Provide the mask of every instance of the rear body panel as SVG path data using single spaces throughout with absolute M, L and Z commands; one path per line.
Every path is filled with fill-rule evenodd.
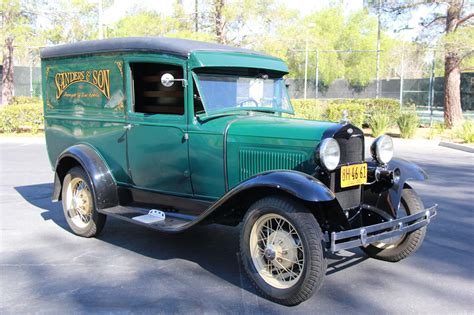
M 42 62 L 43 76 L 43 89 L 45 124 L 45 135 L 49 158 L 52 166 L 56 166 L 56 161 L 60 154 L 69 147 L 79 143 L 86 143 L 97 149 L 104 156 L 117 182 L 129 182 L 125 152 L 126 147 L 124 126 L 126 122 L 125 109 L 125 94 L 123 72 L 123 61 L 121 56 L 107 56 L 105 57 L 84 57 L 71 59 L 49 60 Z

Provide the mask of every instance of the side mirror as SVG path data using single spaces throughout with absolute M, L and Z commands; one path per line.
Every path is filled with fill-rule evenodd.
M 161 84 L 166 87 L 170 87 L 174 85 L 174 82 L 180 81 L 182 82 L 182 86 L 185 87 L 187 86 L 187 80 L 185 79 L 175 79 L 173 75 L 170 73 L 166 73 L 161 76 Z

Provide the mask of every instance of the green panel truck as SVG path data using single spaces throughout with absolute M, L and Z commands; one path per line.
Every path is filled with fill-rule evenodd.
M 241 225 L 240 242 L 241 262 L 251 281 L 265 297 L 281 304 L 296 305 L 307 299 L 321 287 L 325 275 L 327 255 L 340 250 L 359 247 L 370 257 L 388 261 L 398 261 L 410 255 L 422 244 L 430 218 L 436 215 L 436 205 L 426 208 L 407 180 L 426 180 L 426 173 L 413 163 L 393 158 L 393 141 L 388 135 L 381 136 L 372 143 L 370 156 L 366 159 L 363 132 L 344 118 L 338 123 L 291 118 L 293 111 L 284 78 L 289 70 L 282 60 L 259 52 L 210 43 L 158 37 L 154 38 L 124 38 L 82 42 L 45 48 L 41 52 L 46 144 L 55 176 L 52 200 L 62 202 L 65 217 L 73 233 L 85 237 L 96 236 L 103 228 L 108 215 L 163 232 L 176 233 L 204 224 Z

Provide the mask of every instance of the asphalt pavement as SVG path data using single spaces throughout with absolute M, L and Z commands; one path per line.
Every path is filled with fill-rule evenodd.
M 0 139 L 0 314 L 46 313 L 157 313 L 214 314 L 307 313 L 330 314 L 356 313 L 373 314 L 441 314 L 474 313 L 474 154 L 438 146 L 433 141 L 395 140 L 396 155 L 416 162 L 430 174 L 430 181 L 413 184 L 427 206 L 439 203 L 438 215 L 429 226 L 427 236 L 420 250 L 410 257 L 398 263 L 390 263 L 369 259 L 359 250 L 344 251 L 330 258 L 325 283 L 318 294 L 296 307 L 281 306 L 260 297 L 252 287 L 238 263 L 238 228 L 213 225 L 199 228 L 177 235 L 166 235 L 115 219 L 109 219 L 103 232 L 98 238 L 84 239 L 71 234 L 63 216 L 61 205 L 50 201 L 53 176 L 43 140 Z

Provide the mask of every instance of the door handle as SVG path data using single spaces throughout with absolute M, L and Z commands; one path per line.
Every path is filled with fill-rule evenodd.
M 123 128 L 127 130 L 129 130 L 134 126 L 132 124 L 128 124 L 123 127 Z

